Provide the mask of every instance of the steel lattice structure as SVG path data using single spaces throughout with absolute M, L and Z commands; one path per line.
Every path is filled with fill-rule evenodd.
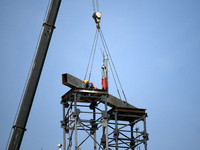
M 62 96 L 61 104 L 63 105 L 63 119 L 61 122 L 61 126 L 63 129 L 63 150 L 69 150 L 73 149 L 77 150 L 81 150 L 82 147 L 90 149 L 99 150 L 108 150 L 112 149 L 119 150 L 117 149 L 134 150 L 138 145 L 142 144 L 144 145 L 144 149 L 147 150 L 147 146 L 148 134 L 146 128 L 146 120 L 147 114 L 144 109 L 137 108 L 109 94 L 105 90 L 97 89 L 92 89 L 84 88 L 84 83 L 82 84 L 83 81 L 79 80 L 79 79 L 68 74 L 63 74 L 63 84 L 68 86 L 72 88 L 72 89 Z M 138 131 L 134 131 L 134 126 L 138 123 L 143 124 L 142 130 Z

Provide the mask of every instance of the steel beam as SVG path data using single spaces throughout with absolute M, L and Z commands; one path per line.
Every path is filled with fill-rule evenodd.
M 71 88 L 85 88 L 85 84 L 84 81 L 81 80 L 67 73 L 66 74 L 62 74 L 62 84 L 63 84 Z
M 137 108 L 128 103 L 110 94 L 108 94 L 107 102 L 109 106 L 119 107 L 132 108 Z
M 62 83 L 67 86 L 71 88 L 78 88 L 78 90 L 76 91 L 85 92 L 98 93 L 103 93 L 101 94 L 105 93 L 99 89 L 91 89 L 93 90 L 89 89 L 85 89 L 85 84 L 84 81 L 81 80 L 75 77 L 74 76 L 67 73 L 62 75 Z M 109 106 L 118 107 L 133 108 L 137 108 L 128 103 L 110 94 L 108 94 L 107 102 Z M 84 89 L 80 89 L 80 88 L 84 88 Z M 64 97 L 63 98 L 64 100 Z

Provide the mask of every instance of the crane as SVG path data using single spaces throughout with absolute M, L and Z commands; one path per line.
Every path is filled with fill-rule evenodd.
M 25 90 L 19 112 L 15 123 L 13 126 L 12 135 L 9 142 L 8 150 L 19 150 L 20 148 L 24 133 L 26 130 L 26 126 L 29 116 L 37 87 L 40 77 L 45 60 L 45 59 L 51 39 L 53 32 L 55 28 L 55 24 L 57 16 L 61 2 L 61 0 L 51 0 L 51 2 L 46 20 L 43 24 L 43 30 L 39 42 L 34 60 Z M 127 103 L 125 95 L 122 89 L 126 102 L 125 102 L 120 99 L 114 97 L 111 94 L 107 100 L 106 95 L 101 95 L 102 99 L 100 100 L 105 103 L 105 112 L 108 112 L 107 109 L 107 104 L 112 107 L 114 106 L 115 112 L 118 107 L 120 109 L 116 111 L 124 113 L 123 111 L 127 112 L 126 108 L 131 109 L 135 109 L 137 112 L 133 112 L 137 114 L 139 110 L 139 112 L 144 116 L 140 116 L 144 121 L 144 133 L 143 137 L 144 139 L 145 149 L 147 149 L 147 145 L 146 140 L 148 140 L 148 135 L 146 132 L 146 122 L 145 118 L 147 115 L 144 109 L 139 109 Z M 80 80 L 67 74 L 63 74 L 63 83 L 70 87 L 86 88 L 84 83 Z M 103 66 L 101 67 L 102 71 L 102 89 L 108 93 L 108 74 L 107 67 L 108 69 L 107 60 L 103 54 Z M 104 44 L 106 54 L 108 59 L 109 52 L 99 24 L 100 23 L 102 14 L 98 10 L 92 16 L 95 21 L 97 29 Z M 106 123 L 104 127 L 104 132 L 102 138 L 102 143 L 106 143 L 104 142 L 107 141 L 105 146 L 108 150 L 108 128 Z M 118 131 L 117 126 L 117 112 L 115 118 L 116 122 L 115 124 L 117 131 Z M 133 131 L 131 131 L 131 139 L 134 140 Z M 108 119 L 108 115 L 109 114 L 105 113 L 104 119 Z M 118 142 L 118 134 L 118 132 L 114 133 Z M 58 148 L 61 149 L 62 145 L 58 143 Z M 130 147 L 134 150 L 135 143 Z M 107 135 L 105 141 L 104 139 L 105 131 Z M 136 116 L 132 113 L 132 120 Z M 117 141 L 116 148 L 118 150 L 118 143 Z M 113 62 L 111 56 L 110 57 L 111 61 L 113 65 Z M 66 146 L 64 141 L 64 150 Z M 75 144 L 77 150 L 77 141 Z M 75 131 L 77 135 L 77 127 Z M 131 129 L 133 126 L 131 123 Z M 64 103 L 65 98 L 62 102 Z M 63 104 L 64 108 L 65 110 L 65 106 Z M 116 71 L 114 67 L 115 73 Z M 91 106 L 91 108 L 95 106 Z M 76 95 L 75 100 L 76 102 Z M 76 121 L 75 122 L 76 125 Z
M 26 86 L 19 112 L 15 123 L 13 126 L 13 130 L 12 135 L 9 142 L 8 150 L 19 150 L 23 137 L 24 133 L 26 130 L 26 126 L 29 116 L 32 105 L 37 87 L 40 77 L 45 59 L 48 49 L 53 32 L 55 28 L 55 24 L 57 16 L 61 2 L 61 0 L 51 0 L 51 2 L 46 19 L 45 23 L 43 23 L 43 30 L 40 39 L 36 54 L 34 60 L 31 70 L 27 85 Z

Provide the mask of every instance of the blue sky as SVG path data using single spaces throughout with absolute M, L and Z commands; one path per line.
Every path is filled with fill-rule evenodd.
M 148 149 L 153 150 L 167 150 L 171 149 L 182 150 L 195 150 L 199 149 L 200 120 L 200 66 L 200 16 L 200 0 L 194 0 L 114 0 L 99 0 L 100 11 L 103 13 L 101 27 L 114 62 L 129 103 L 137 107 L 146 108 L 148 113 L 147 124 L 147 130 L 149 134 Z M 79 78 L 83 79 L 84 77 L 96 28 L 93 20 L 91 16 L 93 12 L 91 0 L 74 0 L 76 1 L 63 0 L 61 4 L 60 10 L 57 18 L 56 25 L 48 52 L 27 125 L 27 129 L 21 147 L 22 150 L 34 150 L 38 149 L 49 150 L 57 149 L 57 144 L 62 142 L 62 130 L 60 127 L 60 120 L 62 120 L 62 107 L 60 104 L 61 96 L 70 89 L 61 84 L 61 74 L 65 73 L 69 73 Z M 0 7 L 0 22 L 1 26 L 0 31 L 0 68 L 1 72 L 0 77 L 0 118 L 1 122 L 0 135 L 0 149 L 5 149 L 5 147 L 23 89 L 42 25 L 48 1 L 49 0 L 36 0 L 32 1 L 26 0 L 16 1 L 12 0 L 10 1 L 2 0 Z M 98 44 L 95 59 L 92 80 L 97 87 L 101 87 L 100 69 L 102 61 L 100 49 L 102 45 Z M 110 93 L 117 96 L 116 89 L 111 78 L 110 81 Z

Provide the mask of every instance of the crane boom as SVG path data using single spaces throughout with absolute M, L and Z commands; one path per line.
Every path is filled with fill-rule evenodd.
M 13 130 L 11 138 L 9 143 L 8 150 L 19 150 L 23 137 L 25 129 L 28 119 L 31 108 L 34 98 L 37 87 L 42 70 L 45 59 L 48 49 L 52 35 L 53 31 L 55 27 L 55 23 L 59 9 L 61 1 L 62 0 L 51 0 L 51 4 L 49 8 L 45 23 L 43 25 L 43 30 L 40 39 L 36 54 L 34 60 L 31 71 L 25 91 L 20 109 L 14 127 L 13 125 Z

